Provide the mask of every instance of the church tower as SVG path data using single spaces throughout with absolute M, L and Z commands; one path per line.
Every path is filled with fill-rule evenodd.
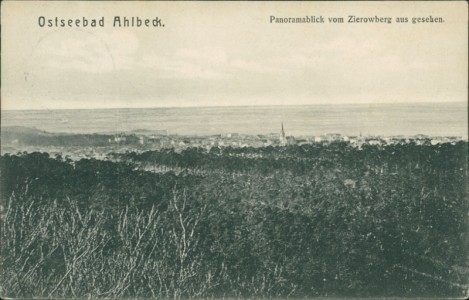
M 283 123 L 282 121 L 281 125 L 280 140 L 281 145 L 286 145 L 286 139 Z

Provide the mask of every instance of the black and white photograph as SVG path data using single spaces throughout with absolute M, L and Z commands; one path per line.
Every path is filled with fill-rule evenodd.
M 0 291 L 1 299 L 389 299 L 463 299 L 469 296 L 468 71 L 468 2 L 460 1 L 2 1 L 1 6 Z

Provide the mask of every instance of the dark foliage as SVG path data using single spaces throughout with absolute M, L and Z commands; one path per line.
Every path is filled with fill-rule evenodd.
M 213 148 L 209 152 L 199 149 L 189 149 L 179 153 L 167 150 L 110 155 L 116 162 L 83 159 L 75 162 L 39 153 L 2 156 L 0 160 L 2 211 L 1 278 L 2 295 L 13 297 L 224 297 L 403 296 L 463 296 L 468 287 L 469 211 L 468 195 L 467 142 L 434 146 L 409 144 L 383 147 L 366 146 L 360 151 L 344 143 L 264 148 Z

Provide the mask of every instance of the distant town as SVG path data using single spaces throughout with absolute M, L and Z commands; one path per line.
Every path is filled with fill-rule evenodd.
M 445 143 L 455 143 L 463 138 L 458 136 L 442 137 L 423 135 L 407 136 L 399 135 L 386 137 L 360 134 L 355 136 L 336 133 L 329 133 L 313 136 L 298 136 L 288 135 L 282 123 L 279 132 L 275 133 L 251 135 L 232 132 L 232 133 L 203 136 L 195 135 L 183 135 L 171 134 L 166 130 L 136 130 L 131 132 L 92 134 L 52 133 L 31 128 L 21 127 L 8 127 L 2 128 L 2 143 L 1 150 L 2 154 L 8 153 L 13 154 L 20 152 L 47 152 L 51 155 L 62 155 L 74 160 L 84 158 L 107 159 L 109 153 L 142 152 L 151 150 L 172 149 L 177 152 L 190 148 L 200 148 L 208 151 L 214 147 L 222 148 L 229 147 L 235 148 L 240 147 L 275 147 L 311 144 L 320 144 L 325 145 L 336 142 L 344 142 L 355 148 L 361 149 L 364 145 L 381 146 L 414 143 L 418 145 L 435 145 Z

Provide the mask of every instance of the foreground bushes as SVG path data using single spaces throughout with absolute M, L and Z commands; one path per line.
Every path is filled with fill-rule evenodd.
M 256 176 L 256 169 L 249 165 L 249 172 L 218 172 L 212 175 L 156 174 L 136 170 L 129 164 L 86 160 L 74 163 L 36 153 L 18 156 L 2 156 L 1 161 L 2 199 L 1 294 L 10 297 L 75 297 L 79 298 L 154 297 L 224 297 L 403 296 L 462 296 L 468 285 L 467 250 L 468 246 L 467 156 L 467 143 L 453 146 L 403 149 L 399 159 L 391 160 L 387 149 L 345 150 L 348 156 L 333 160 L 337 152 L 320 149 L 312 154 L 302 153 L 304 163 L 319 167 L 309 169 L 298 163 L 287 172 L 283 168 L 268 170 L 268 176 Z M 283 148 L 273 149 L 272 159 L 285 154 Z M 351 161 L 346 157 L 363 157 Z M 320 167 L 326 160 L 330 165 Z

